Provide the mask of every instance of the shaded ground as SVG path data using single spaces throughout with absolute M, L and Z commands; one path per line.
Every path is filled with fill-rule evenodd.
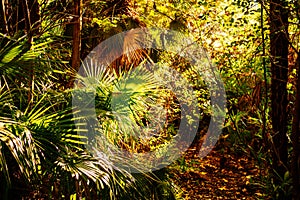
M 254 161 L 245 156 L 239 156 L 231 154 L 228 152 L 222 153 L 222 154 L 215 150 L 212 151 L 209 155 L 202 159 L 197 156 L 194 149 L 190 149 L 185 155 L 185 156 L 178 161 L 177 164 L 170 167 L 173 181 L 182 189 L 182 197 L 185 199 L 256 199 L 267 199 L 267 197 L 263 196 L 262 188 L 257 186 L 262 172 L 256 167 Z

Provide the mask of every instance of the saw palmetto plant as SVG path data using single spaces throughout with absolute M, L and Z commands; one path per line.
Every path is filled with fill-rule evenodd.
M 47 76 L 47 71 L 52 69 L 39 69 L 39 67 L 45 67 L 40 60 L 42 56 L 38 48 L 45 48 L 45 45 L 41 44 L 27 48 L 22 46 L 22 42 L 18 43 L 12 40 L 7 42 L 2 49 L 1 56 L 1 63 L 0 104 L 0 174 L 2 193 L 4 198 L 21 198 L 23 194 L 32 195 L 31 199 L 40 195 L 45 198 L 61 198 L 73 195 L 92 195 L 94 191 L 97 195 L 97 189 L 89 189 L 96 188 L 112 198 L 116 194 L 118 194 L 123 187 L 122 182 L 122 177 L 126 177 L 129 181 L 133 179 L 128 173 L 120 171 L 118 176 L 110 161 L 105 156 L 93 158 L 82 147 L 82 142 L 76 132 L 74 126 L 74 122 L 71 107 L 68 103 L 70 96 L 67 91 L 63 92 L 53 90 L 50 83 L 51 78 Z M 35 78 L 29 74 L 33 72 L 37 75 L 42 75 L 38 72 L 44 72 L 44 78 Z M 31 70 L 26 70 L 22 68 L 31 66 Z M 28 86 L 29 79 L 31 81 L 30 88 Z M 27 99 L 29 91 L 30 95 L 31 99 Z M 12 197 L 9 195 L 16 195 L 19 197 Z
M 52 41 L 44 38 L 28 46 L 25 37 L 15 40 L 4 35 L 1 39 L 0 64 L 1 73 L 0 82 L 0 171 L 1 195 L 4 199 L 19 198 L 42 198 L 65 199 L 76 198 L 99 199 L 126 199 L 130 196 L 134 198 L 152 198 L 154 194 L 151 190 L 161 183 L 159 178 L 151 173 L 136 176 L 115 165 L 115 160 L 124 161 L 122 157 L 115 155 L 111 158 L 103 153 L 91 154 L 86 148 L 86 136 L 78 133 L 78 129 L 75 125 L 76 120 L 82 120 L 73 115 L 72 100 L 72 92 L 81 90 L 77 88 L 66 90 L 56 77 L 66 73 L 65 68 L 60 70 L 61 62 L 49 60 L 56 52 L 47 45 Z M 133 151 L 144 151 L 140 141 L 135 140 L 137 135 L 146 138 L 151 131 L 145 129 L 147 123 L 154 125 L 148 129 L 154 130 L 156 125 L 164 126 L 153 113 L 156 104 L 160 102 L 162 111 L 164 98 L 158 95 L 163 91 L 160 84 L 149 71 L 145 70 L 143 65 L 127 67 L 127 71 L 117 70 L 115 66 L 106 71 L 95 67 L 87 67 L 86 73 L 91 77 L 81 82 L 96 89 L 95 104 L 98 122 L 104 134 L 113 145 Z M 145 52 L 137 51 L 128 55 L 120 61 L 127 64 L 133 61 L 143 60 L 146 56 Z M 83 124 L 79 128 L 84 131 L 89 131 L 83 119 Z M 164 191 L 158 188 L 156 196 L 163 195 Z M 143 185 L 147 185 L 147 191 Z

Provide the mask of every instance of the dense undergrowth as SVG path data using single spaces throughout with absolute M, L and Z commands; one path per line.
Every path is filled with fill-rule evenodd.
M 282 181 L 274 183 L 274 173 L 271 166 L 272 162 L 271 149 L 273 144 L 269 133 L 272 128 L 269 121 L 268 92 L 266 86 L 270 85 L 270 72 L 265 70 L 265 66 L 270 64 L 270 59 L 264 55 L 263 48 L 269 48 L 269 41 L 262 41 L 261 18 L 266 26 L 266 16 L 261 16 L 260 5 L 255 1 L 158 1 L 99 1 L 89 0 L 83 2 L 81 41 L 81 55 L 82 62 L 96 46 L 113 35 L 139 27 L 149 27 L 169 28 L 194 38 L 195 42 L 205 49 L 213 64 L 219 71 L 225 87 L 227 100 L 226 119 L 217 147 L 209 157 L 212 162 L 197 157 L 207 133 L 212 111 L 208 85 L 192 63 L 173 53 L 154 49 L 137 50 L 123 55 L 102 69 L 95 62 L 85 68 L 85 74 L 93 73 L 95 67 L 99 70 L 93 80 L 78 75 L 71 62 L 73 38 L 71 9 L 74 5 L 72 1 L 38 1 L 40 8 L 40 18 L 39 31 L 35 29 L 14 30 L 0 33 L 0 199 L 172 199 L 215 198 L 218 193 L 213 196 L 201 196 L 200 192 L 209 193 L 202 188 L 219 187 L 219 196 L 226 195 L 227 188 L 220 185 L 214 186 L 208 182 L 216 180 L 207 178 L 208 173 L 218 173 L 217 179 L 228 181 L 225 175 L 234 178 L 226 164 L 232 159 L 233 172 L 241 173 L 236 180 L 243 179 L 247 191 L 241 196 L 254 195 L 258 199 L 276 197 L 278 193 L 284 191 L 285 197 L 291 198 L 291 176 L 287 170 L 285 177 L 278 177 Z M 197 123 L 197 133 L 189 150 L 168 167 L 152 172 L 133 173 L 115 164 L 120 163 L 124 166 L 138 164 L 117 154 L 105 152 L 107 147 L 101 143 L 103 135 L 111 145 L 132 153 L 142 153 L 161 149 L 161 157 L 168 152 L 166 148 L 176 136 L 180 126 L 182 109 L 179 104 L 183 102 L 190 107 L 191 102 L 188 97 L 180 99 L 166 87 L 171 81 L 163 83 L 157 81 L 145 63 L 157 63 L 161 70 L 161 74 L 169 72 L 160 66 L 166 66 L 181 74 L 185 81 L 190 84 L 197 99 L 198 122 L 192 122 L 193 116 L 185 116 L 190 124 Z M 83 107 L 73 107 L 72 102 L 75 94 L 79 98 L 90 95 L 95 97 L 95 109 L 99 126 L 93 128 L 88 120 L 90 116 L 84 114 L 89 102 Z M 91 153 L 87 147 L 88 139 L 88 135 L 101 133 L 101 137 L 95 139 L 96 147 L 104 152 Z M 291 69 L 288 87 L 290 107 L 293 103 L 295 72 Z M 138 36 L 133 34 L 128 37 L 129 42 L 122 45 L 124 52 L 131 47 Z M 186 186 L 182 183 L 192 181 L 186 179 L 193 179 L 191 185 L 198 185 L 197 192 L 186 192 Z M 249 175 L 237 162 L 249 162 Z M 297 39 L 297 27 L 291 27 L 293 35 Z M 234 182 L 235 192 L 242 189 L 238 183 Z M 15 9 L 20 5 L 9 0 L 10 5 Z M 290 61 L 292 67 L 296 61 L 291 52 Z M 15 11 L 9 11 L 12 17 Z

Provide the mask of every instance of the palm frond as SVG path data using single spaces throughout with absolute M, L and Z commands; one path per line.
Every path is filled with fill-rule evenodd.
M 33 141 L 34 140 L 29 130 L 24 129 L 21 133 L 20 131 L 16 136 L 11 130 L 17 130 L 13 127 L 11 127 L 6 124 L 5 127 L 0 128 L 0 139 L 1 143 L 6 145 L 15 160 L 18 165 L 19 170 L 20 170 L 26 179 L 30 182 L 37 179 L 39 175 L 38 174 L 37 166 L 41 165 L 40 164 L 40 160 L 38 155 L 38 151 Z M 2 160 L 4 161 L 3 157 Z M 4 162 L 3 165 L 5 165 Z

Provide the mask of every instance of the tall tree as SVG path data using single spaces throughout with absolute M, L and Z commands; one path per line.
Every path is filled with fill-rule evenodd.
M 80 60 L 81 42 L 81 37 L 82 21 L 81 10 L 82 4 L 82 0 L 74 0 L 74 9 L 73 13 L 74 17 L 73 33 L 73 37 L 72 54 L 72 68 L 78 71 L 78 70 L 80 66 Z
M 287 170 L 288 153 L 287 148 L 288 141 L 287 136 L 287 122 L 288 114 L 286 109 L 288 104 L 287 93 L 288 65 L 288 49 L 289 45 L 288 34 L 288 16 L 287 1 L 283 0 L 270 0 L 270 29 L 271 71 L 272 75 L 271 92 L 271 106 L 272 110 L 271 114 L 273 131 L 273 168 L 282 178 Z

